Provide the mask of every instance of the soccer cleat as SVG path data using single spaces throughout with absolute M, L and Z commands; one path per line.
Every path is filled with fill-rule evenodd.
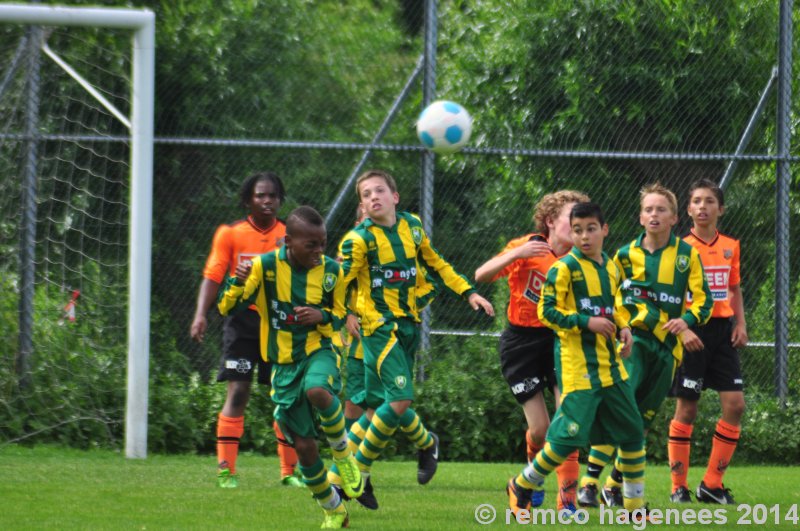
M 597 484 L 589 483 L 587 485 L 579 489 L 577 496 L 577 502 L 580 507 L 599 507 Z
M 572 519 L 577 511 L 577 509 L 572 502 L 567 502 L 558 512 L 563 515 L 567 519 Z
M 281 484 L 284 486 L 288 486 L 302 488 L 306 487 L 303 481 L 300 477 L 294 475 L 286 475 L 281 480 Z
M 602 491 L 601 491 L 603 503 L 609 507 L 620 507 L 624 506 L 623 496 L 620 487 L 603 487 Z
M 684 486 L 680 486 L 671 494 L 670 498 L 670 502 L 679 504 L 690 503 L 692 502 L 691 495 L 688 489 Z
M 520 510 L 530 510 L 531 506 L 531 501 L 533 493 L 533 489 L 528 489 L 518 486 L 513 477 L 507 482 L 506 490 L 509 500 L 509 507 L 514 514 L 517 516 Z
M 352 454 L 346 458 L 340 459 L 334 459 L 337 468 L 342 479 L 342 488 L 347 495 L 351 498 L 356 498 L 360 496 L 364 489 L 364 483 L 356 461 Z
M 433 443 L 429 448 L 418 451 L 418 468 L 417 479 L 419 484 L 424 485 L 431 481 L 435 474 L 438 466 L 439 452 L 439 438 L 435 433 L 429 432 L 432 439 Z
M 631 523 L 636 524 L 640 524 L 644 522 L 650 522 L 649 506 L 650 505 L 646 504 L 637 510 L 629 511 L 630 519 Z
M 221 488 L 238 488 L 238 479 L 236 475 L 231 473 L 229 468 L 222 468 L 218 470 L 217 481 L 217 485 Z
M 344 503 L 340 503 L 335 509 L 329 510 L 325 510 L 325 518 L 321 526 L 322 529 L 332 529 L 345 528 L 349 526 L 349 516 Z
M 371 478 L 368 476 L 364 482 L 363 492 L 360 496 L 355 499 L 361 505 L 367 509 L 374 510 L 378 510 L 378 501 L 373 492 L 373 487 L 371 482 Z
M 724 485 L 716 489 L 709 489 L 702 480 L 700 484 L 697 488 L 696 493 L 697 501 L 701 502 L 719 504 L 735 504 L 734 499 L 731 493 L 730 489 L 725 488 Z
M 534 508 L 542 506 L 544 502 L 545 496 L 545 490 L 533 490 L 531 497 L 531 507 Z

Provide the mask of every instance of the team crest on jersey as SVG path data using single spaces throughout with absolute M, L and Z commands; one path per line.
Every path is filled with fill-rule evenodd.
M 395 383 L 398 388 L 401 389 L 405 388 L 406 384 L 406 380 L 405 376 L 401 375 L 398 375 L 395 379 Z
M 682 273 L 688 269 L 689 265 L 689 257 L 685 255 L 679 255 L 676 260 L 676 266 L 678 270 Z
M 567 429 L 567 433 L 572 437 L 576 436 L 578 433 L 580 428 L 578 424 L 577 423 L 573 421 L 568 424 Z
M 422 239 L 422 230 L 418 227 L 412 227 L 411 232 L 412 238 L 415 244 L 419 245 L 421 243 Z
M 724 258 L 728 260 L 732 258 L 733 252 L 733 250 L 729 249 L 725 249 L 724 248 L 723 253 Z
M 330 272 L 326 272 L 323 278 L 323 288 L 326 292 L 330 292 L 336 284 L 337 280 L 337 276 Z

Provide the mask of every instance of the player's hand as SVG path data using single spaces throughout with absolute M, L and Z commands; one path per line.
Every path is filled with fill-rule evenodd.
M 190 328 L 190 334 L 191 338 L 199 343 L 203 342 L 205 333 L 207 328 L 207 320 L 205 316 L 197 316 L 193 321 Z
M 491 303 L 483 297 L 477 293 L 473 293 L 468 297 L 468 302 L 473 310 L 483 309 L 486 314 L 492 317 L 495 315 L 494 309 Z
M 631 353 L 632 349 L 633 341 L 632 333 L 630 328 L 623 328 L 619 330 L 619 339 L 622 344 L 622 347 L 619 353 L 622 358 L 624 359 L 629 357 Z
M 610 340 L 614 340 L 616 335 L 616 325 L 611 321 L 603 317 L 590 317 L 588 323 L 588 329 L 592 332 L 599 334 Z
M 353 314 L 348 314 L 346 318 L 345 327 L 348 333 L 353 337 L 360 340 L 360 326 L 359 321 L 357 316 Z
M 516 258 L 523 259 L 550 255 L 552 250 L 548 243 L 543 241 L 528 241 L 515 249 L 516 253 Z
M 662 328 L 676 336 L 689 329 L 688 324 L 683 319 L 679 318 L 675 318 L 668 321 Z
M 237 265 L 235 272 L 235 275 L 237 279 L 237 283 L 240 285 L 244 285 L 249 275 L 252 268 L 252 264 L 250 261 L 246 261 Z
M 322 311 L 316 308 L 305 306 L 293 307 L 297 324 L 308 326 L 312 326 L 321 323 L 323 319 Z
M 744 347 L 748 342 L 748 336 L 745 324 L 737 324 L 734 328 L 732 334 L 731 339 L 732 347 L 737 348 Z
M 681 335 L 680 338 L 683 343 L 686 350 L 690 352 L 696 352 L 701 350 L 705 347 L 702 341 L 692 330 L 687 328 Z

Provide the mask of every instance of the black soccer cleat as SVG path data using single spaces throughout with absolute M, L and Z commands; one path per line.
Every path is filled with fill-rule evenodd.
M 691 495 L 688 489 L 684 486 L 680 486 L 672 493 L 669 500 L 673 503 L 679 504 L 692 503 Z
M 611 507 L 620 507 L 624 506 L 624 503 L 621 489 L 618 487 L 603 487 L 601 493 L 603 502 L 606 506 Z
M 371 477 L 367 476 L 364 483 L 364 488 L 363 492 L 360 496 L 355 499 L 361 505 L 367 509 L 372 510 L 377 510 L 379 506 L 378 501 L 374 494 L 373 487 L 371 481 Z
M 700 484 L 697 488 L 696 493 L 697 500 L 701 502 L 717 504 L 730 505 L 735 503 L 732 495 L 730 489 L 725 488 L 724 485 L 716 489 L 709 489 L 702 480 Z
M 580 488 L 577 494 L 577 502 L 580 507 L 599 507 L 597 484 L 590 483 L 585 486 Z
M 439 438 L 435 433 L 429 432 L 434 443 L 429 448 L 418 451 L 418 468 L 417 479 L 419 484 L 424 485 L 431 481 L 437 471 L 439 455 Z

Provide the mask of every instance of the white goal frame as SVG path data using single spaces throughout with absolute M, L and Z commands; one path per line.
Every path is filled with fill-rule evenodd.
M 104 8 L 86 8 L 17 4 L 0 4 L 0 23 L 15 23 L 33 25 L 103 27 L 132 30 L 133 34 L 132 51 L 132 106 L 129 126 L 131 146 L 131 178 L 129 250 L 127 395 L 125 424 L 126 442 L 126 458 L 146 458 L 147 452 L 148 403 L 151 267 L 153 173 L 155 16 L 152 11 L 144 9 Z

